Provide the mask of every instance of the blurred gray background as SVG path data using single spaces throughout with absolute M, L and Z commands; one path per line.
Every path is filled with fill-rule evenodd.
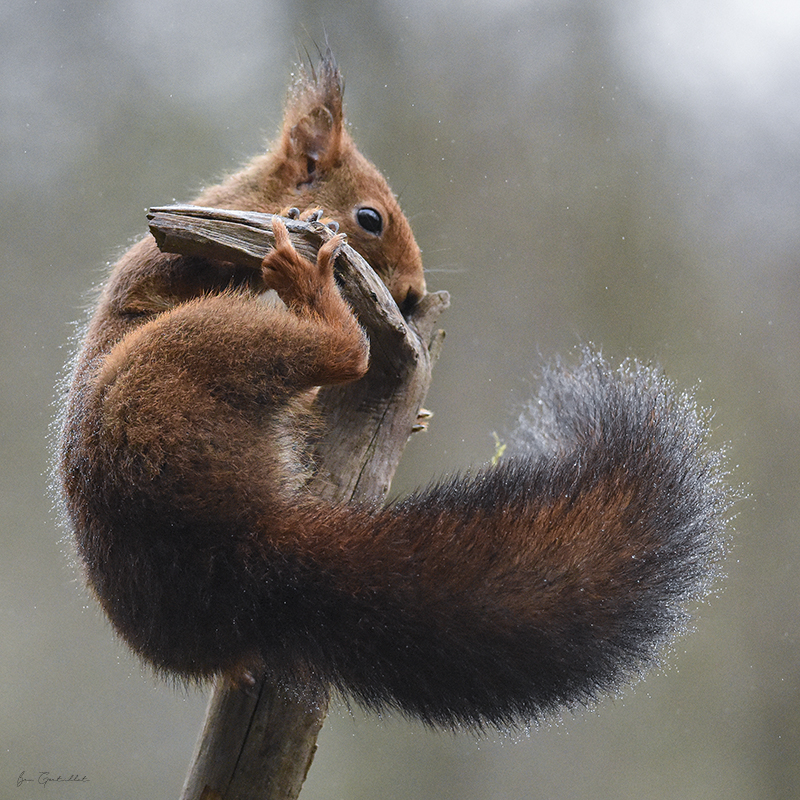
M 750 497 L 740 502 L 725 587 L 698 613 L 696 633 L 678 643 L 665 668 L 616 698 L 526 732 L 484 736 L 436 734 L 392 716 L 377 718 L 338 703 L 327 722 L 303 796 L 307 800 L 653 798 L 800 798 L 800 595 L 797 476 L 800 457 L 798 206 L 800 199 L 800 6 L 792 0 L 430 0 L 335 2 L 88 0 L 80 3 L 4 0 L 0 13 L 0 182 L 2 193 L 0 591 L 0 798 L 38 796 L 107 800 L 177 797 L 204 711 L 205 695 L 162 686 L 130 658 L 78 585 L 48 493 L 48 427 L 54 412 L 54 392 L 75 328 L 108 262 L 145 230 L 147 206 L 185 200 L 262 148 L 278 127 L 284 94 L 298 50 L 328 36 L 345 75 L 348 117 L 361 148 L 386 172 L 414 226 L 425 257 L 430 288 L 450 290 L 454 303 L 443 319 L 448 336 L 427 405 L 436 412 L 429 434 L 414 437 L 395 482 L 395 493 L 493 455 L 492 433 L 508 423 L 540 359 L 590 339 L 612 357 L 655 359 L 683 386 L 696 386 L 701 402 L 715 408 L 715 441 L 729 442 L 735 482 L 746 485 Z M 82 786 L 16 788 L 17 777 L 46 771 L 87 775 Z

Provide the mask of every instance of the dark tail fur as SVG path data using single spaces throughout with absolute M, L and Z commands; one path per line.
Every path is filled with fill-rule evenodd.
M 257 493 L 230 499 L 232 512 L 211 501 L 195 519 L 191 507 L 146 507 L 133 489 L 108 482 L 113 465 L 97 465 L 103 508 L 77 521 L 79 544 L 93 587 L 115 625 L 134 649 L 161 669 L 196 678 L 241 665 L 266 669 L 278 680 L 328 683 L 370 708 L 394 707 L 434 725 L 501 726 L 537 719 L 561 707 L 584 703 L 636 676 L 657 661 L 661 647 L 686 625 L 686 605 L 707 592 L 725 550 L 724 530 L 729 498 L 718 454 L 707 448 L 707 419 L 656 370 L 632 362 L 615 371 L 601 357 L 587 352 L 577 368 L 555 367 L 545 372 L 542 390 L 524 413 L 499 465 L 443 481 L 385 508 L 328 507 L 310 499 L 257 504 Z
M 336 576 L 327 563 L 315 609 L 332 613 L 310 641 L 320 648 L 313 665 L 338 687 L 369 706 L 391 705 L 434 724 L 505 725 L 538 718 L 561 707 L 590 702 L 600 693 L 615 689 L 657 662 L 660 649 L 687 625 L 686 604 L 706 594 L 725 550 L 723 530 L 730 497 L 723 481 L 719 454 L 706 449 L 707 423 L 687 395 L 677 395 L 668 381 L 655 370 L 632 362 L 615 371 L 601 358 L 587 353 L 579 367 L 548 369 L 541 392 L 522 415 L 506 456 L 497 467 L 441 482 L 366 519 L 351 571 Z

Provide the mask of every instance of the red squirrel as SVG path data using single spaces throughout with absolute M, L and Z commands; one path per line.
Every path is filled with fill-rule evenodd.
M 322 208 L 341 228 L 311 263 L 294 250 L 280 221 L 275 221 L 276 247 L 257 270 L 201 258 L 162 254 L 148 235 L 114 265 L 86 330 L 66 397 L 58 467 L 66 509 L 89 586 L 122 639 L 159 672 L 195 682 L 250 670 L 288 682 L 295 676 L 339 690 L 369 708 L 391 708 L 441 727 L 523 724 L 614 690 L 658 661 L 660 649 L 687 623 L 686 605 L 707 592 L 725 549 L 728 498 L 720 458 L 707 444 L 707 418 L 657 370 L 630 362 L 617 369 L 587 350 L 578 366 L 551 366 L 498 464 L 444 480 L 385 507 L 330 504 L 307 492 L 304 417 L 318 386 L 358 380 L 369 367 L 369 343 L 333 280 L 332 263 L 345 235 L 384 281 L 401 310 L 409 311 L 426 291 L 419 248 L 391 190 L 376 168 L 357 149 L 343 123 L 342 81 L 330 52 L 316 69 L 301 71 L 287 102 L 281 134 L 266 153 L 195 200 L 198 205 L 278 213 L 284 208 Z M 275 289 L 286 306 L 262 303 L 257 297 L 267 289 Z

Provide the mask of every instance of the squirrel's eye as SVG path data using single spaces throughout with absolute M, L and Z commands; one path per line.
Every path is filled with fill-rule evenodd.
M 381 234 L 383 229 L 383 219 L 381 215 L 376 209 L 369 207 L 361 207 L 356 212 L 356 220 L 361 227 L 366 231 L 376 236 Z

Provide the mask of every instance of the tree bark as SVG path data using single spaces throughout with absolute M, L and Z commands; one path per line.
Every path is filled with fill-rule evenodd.
M 446 292 L 425 295 L 409 319 L 404 319 L 383 283 L 353 249 L 345 245 L 335 267 L 342 292 L 370 336 L 370 369 L 362 380 L 345 386 L 324 388 L 318 396 L 325 430 L 316 452 L 319 469 L 312 490 L 332 501 L 383 500 L 411 431 L 425 427 L 427 414 L 420 409 L 431 380 L 431 371 L 441 347 L 444 332 L 435 329 L 437 319 L 450 302 Z M 310 696 L 307 687 L 298 686 L 295 693 L 261 678 L 251 687 L 234 686 L 219 680 L 213 689 L 181 800 L 292 800 L 297 797 L 316 750 L 316 739 L 327 711 L 328 694 Z M 152 209 L 149 215 L 151 230 L 162 250 L 187 255 L 199 255 L 258 267 L 273 245 L 271 215 L 185 206 Z M 313 260 L 319 247 L 332 233 L 322 224 L 284 220 L 296 250 Z

